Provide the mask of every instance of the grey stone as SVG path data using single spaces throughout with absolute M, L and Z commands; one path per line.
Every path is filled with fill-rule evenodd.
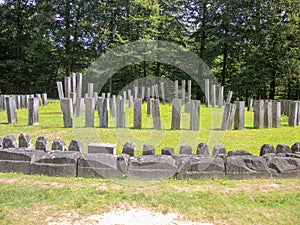
M 291 153 L 291 150 L 289 146 L 284 144 L 278 144 L 276 147 L 276 154 L 283 153 Z
M 197 155 L 208 156 L 210 156 L 210 153 L 208 144 L 206 142 L 202 142 L 198 145 L 197 150 Z
M 232 91 L 229 91 L 227 95 L 227 101 L 226 102 L 227 104 L 231 102 L 231 100 L 233 93 Z
M 175 153 L 173 148 L 163 148 L 161 154 L 164 155 L 174 155 Z
M 233 104 L 228 103 L 226 104 L 225 105 L 224 112 L 223 114 L 222 125 L 221 129 L 224 130 L 232 130 L 232 126 L 235 114 L 236 108 L 237 107 Z
M 155 99 L 153 100 L 152 101 L 152 109 L 153 125 L 153 129 L 157 130 L 161 130 L 161 126 L 160 109 L 160 103 L 159 99 Z
M 278 128 L 281 126 L 281 102 L 277 101 L 273 101 L 272 104 L 272 112 L 273 116 L 272 120 L 273 124 L 273 127 Z
M 141 96 L 143 102 L 145 98 L 145 87 L 143 85 L 142 89 L 142 93 Z
M 42 103 L 45 107 L 48 103 L 47 102 L 47 93 L 42 93 Z
M 116 99 L 116 127 L 119 128 L 125 128 L 125 121 L 126 115 L 125 106 L 126 102 L 124 98 L 123 100 L 120 96 Z
M 182 83 L 182 104 L 185 104 L 185 99 L 186 85 L 186 81 L 184 80 L 183 79 L 181 85 Z
M 34 145 L 33 147 L 33 142 L 31 137 L 27 134 L 23 133 L 24 134 L 20 134 L 19 137 L 19 148 L 32 149 L 33 149 Z
M 210 90 L 209 86 L 210 88 L 209 79 L 205 79 L 204 82 L 205 80 L 205 95 L 206 99 L 207 107 L 210 106 Z
M 221 108 L 223 106 L 224 102 L 224 86 L 220 86 L 222 87 L 219 87 L 219 98 L 218 102 L 219 104 L 219 108 Z
M 298 142 L 294 143 L 291 147 L 291 151 L 292 153 L 299 152 L 300 152 L 300 142 Z
M 299 103 L 295 101 L 294 101 L 290 103 L 291 105 L 290 112 L 288 116 L 289 117 L 288 124 L 289 126 L 296 127 L 298 124 L 298 111 Z
M 137 129 L 142 129 L 142 99 L 140 98 L 136 99 L 134 99 L 134 128 Z
M 110 154 L 83 154 L 78 160 L 78 172 L 77 176 L 80 177 L 94 177 L 108 179 L 112 179 L 121 178 L 127 175 L 123 173 L 120 167 L 121 162 L 120 161 L 118 156 Z M 126 172 L 127 168 L 125 168 Z
M 192 92 L 192 81 L 190 80 L 188 80 L 188 102 L 191 102 Z
M 98 98 L 98 111 L 100 118 L 100 127 L 103 128 L 107 128 L 108 126 L 108 110 L 109 106 L 108 103 L 109 105 L 108 99 L 104 98 L 105 99 L 101 98 Z
M 39 99 L 37 98 L 29 98 L 28 111 L 28 125 L 32 125 L 35 126 L 39 125 L 39 115 L 38 117 L 39 111 Z
M 77 175 L 77 161 L 81 154 L 82 153 L 76 152 L 51 151 L 53 152 L 51 152 L 45 153 L 41 158 L 37 160 L 33 160 L 32 164 L 31 165 L 31 174 L 35 174 L 51 176 L 70 177 L 76 177 Z
M 162 155 L 146 155 L 144 156 L 139 156 L 131 157 L 129 162 L 128 171 L 128 177 L 133 179 L 150 180 L 161 180 L 168 179 L 174 176 L 176 169 L 175 161 L 172 156 Z
M 177 99 L 178 99 L 178 80 L 175 80 L 175 86 L 174 84 L 175 88 L 174 86 L 175 89 L 174 94 L 174 98 Z
M 17 148 L 18 146 L 18 142 L 16 138 L 12 135 L 6 135 L 3 139 L 3 149 L 10 148 Z
M 147 99 L 148 101 L 151 97 L 151 88 L 149 86 L 147 89 Z
M 155 155 L 155 150 L 154 146 L 153 146 L 149 144 L 144 144 L 143 146 L 143 150 L 142 155 Z
M 62 138 L 58 137 L 52 142 L 52 150 L 67 151 L 67 149 L 66 144 Z
M 8 123 L 11 124 L 16 124 L 18 123 L 17 110 L 16 101 L 14 96 L 9 96 L 11 97 L 6 97 L 6 105 L 7 113 Z
M 160 84 L 161 89 L 161 93 L 162 103 L 165 104 L 165 93 L 164 84 L 162 81 Z
M 190 130 L 195 131 L 199 131 L 200 127 L 200 101 L 196 100 L 191 100 L 191 104 L 190 121 Z
M 228 157 L 225 162 L 226 168 L 226 176 L 230 179 L 242 179 L 261 178 L 270 178 L 271 176 L 271 172 L 268 167 L 267 163 L 263 157 L 256 156 L 250 155 L 244 155 L 242 156 L 236 156 Z
M 217 85 L 213 84 L 211 86 L 211 103 L 212 107 L 216 107 L 216 86 Z
M 136 151 L 136 144 L 132 142 L 128 142 L 123 146 L 122 153 L 123 154 L 128 154 L 130 156 L 134 156 Z
M 63 114 L 64 127 L 67 128 L 73 128 L 74 124 L 73 113 L 73 109 L 72 100 L 68 98 L 64 98 L 60 100 L 61 107 Z
M 227 157 L 238 156 L 252 155 L 251 153 L 246 150 L 233 150 L 231 151 L 230 151 L 227 153 Z
M 94 119 L 95 103 L 95 99 L 92 97 L 87 97 L 89 98 L 85 98 L 85 127 L 94 127 Z
M 77 73 L 76 76 L 77 83 L 76 86 L 77 87 L 76 90 L 77 88 L 76 93 L 78 98 L 81 98 L 82 96 L 82 73 Z
M 57 82 L 57 86 L 58 94 L 60 100 L 64 98 L 64 94 L 62 82 Z
M 1 137 L 0 138 L 0 149 L 4 148 L 3 147 L 3 141 Z
M 115 144 L 101 143 L 97 143 L 93 142 L 88 145 L 88 153 L 95 153 L 93 154 L 97 153 L 110 154 L 114 154 L 115 156 L 116 152 L 116 146 Z
M 152 101 L 153 99 L 152 98 L 148 98 L 147 101 L 147 114 L 148 116 L 152 116 Z
M 182 100 L 180 99 L 175 99 L 175 97 L 172 101 L 172 120 L 171 129 L 174 130 L 180 129 L 181 115 L 181 110 Z
M 234 119 L 234 129 L 240 130 L 244 129 L 244 114 L 245 102 L 243 101 L 239 101 L 235 102 L 236 109 Z
M 265 128 L 272 128 L 273 123 L 272 121 L 273 117 L 272 112 L 272 101 L 270 101 L 266 100 L 264 104 L 265 104 L 264 111 L 265 109 L 264 118 L 264 122 Z
M 84 144 L 79 140 L 71 140 L 69 147 L 69 151 L 75 151 L 82 152 L 83 154 L 84 150 Z
M 269 153 L 275 153 L 275 149 L 273 145 L 271 144 L 263 144 L 260 150 L 260 156 L 262 156 Z
M 226 148 L 222 145 L 215 145 L 213 151 L 213 156 L 220 155 L 226 155 Z
M 37 150 L 41 150 L 46 151 L 44 152 L 50 151 L 50 143 L 47 137 L 41 136 L 37 138 L 35 145 L 35 149 Z
M 65 98 L 70 98 L 71 88 L 71 77 L 64 77 L 64 86 L 65 94 Z
M 77 117 L 81 117 L 83 113 L 84 109 L 84 98 L 77 98 L 76 101 L 75 112 L 75 116 Z
M 26 174 L 30 174 L 31 168 L 31 162 L 33 159 L 37 159 L 41 158 L 44 153 L 43 151 L 33 150 L 29 150 L 10 148 L 12 149 L 4 149 L 0 151 L 0 172 L 18 172 Z
M 193 151 L 192 146 L 188 145 L 182 145 L 180 146 L 180 150 L 179 154 L 181 154 L 192 155 L 193 153 Z
M 265 114 L 264 105 L 264 101 L 262 100 L 255 100 L 254 103 L 254 128 L 259 129 L 263 129 L 264 127 L 264 112 Z
M 94 89 L 93 91 L 94 87 L 94 84 L 92 83 L 88 83 L 88 97 L 91 98 L 93 97 Z
M 177 169 L 175 177 L 177 179 L 214 179 L 216 178 L 221 179 L 225 177 L 225 172 L 224 161 L 223 159 L 219 157 L 199 156 L 189 156 L 187 157 L 181 157 L 177 158 L 176 165 L 177 165 Z
M 280 157 L 276 156 L 274 157 L 269 157 L 267 160 L 268 167 L 272 170 L 272 173 L 273 177 L 284 178 L 299 178 L 300 176 L 300 158 L 284 157 Z

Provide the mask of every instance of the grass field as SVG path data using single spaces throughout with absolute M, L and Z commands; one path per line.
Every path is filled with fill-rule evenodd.
M 300 224 L 300 179 L 256 179 L 244 181 L 223 180 L 173 180 L 154 182 L 143 182 L 128 180 L 112 180 L 48 177 L 33 175 L 25 175 L 14 173 L 0 173 L 0 224 L 42 224 L 59 221 L 68 221 L 75 222 L 90 215 L 97 215 L 115 209 L 145 208 L 156 212 L 169 213 L 178 213 L 188 220 L 218 224 Z M 143 105 L 143 130 L 104 128 L 84 128 L 84 120 L 76 118 L 74 129 L 64 129 L 59 104 L 50 104 L 40 108 L 40 126 L 27 126 L 27 109 L 18 110 L 19 123 L 15 125 L 7 125 L 6 112 L 0 112 L 0 137 L 10 134 L 17 136 L 21 133 L 29 133 L 34 140 L 41 135 L 47 136 L 51 142 L 57 137 L 62 137 L 68 144 L 71 139 L 76 138 L 82 140 L 86 145 L 92 141 L 98 141 L 117 144 L 119 154 L 125 141 L 133 141 L 137 143 L 137 149 L 141 152 L 143 143 L 154 144 L 159 154 L 162 147 L 174 147 L 178 153 L 180 144 L 191 144 L 195 150 L 198 143 L 204 141 L 209 142 L 211 147 L 215 144 L 223 144 L 228 150 L 241 149 L 246 149 L 257 155 L 262 144 L 267 143 L 275 144 L 282 143 L 290 145 L 300 140 L 300 127 L 292 128 L 287 126 L 287 118 L 282 117 L 282 127 L 278 129 L 267 129 L 259 130 L 253 129 L 253 113 L 245 111 L 245 129 L 241 131 L 228 131 L 224 132 L 217 129 L 221 121 L 222 109 L 211 109 L 201 105 L 201 127 L 200 132 L 189 131 L 189 114 L 182 113 L 182 123 L 183 129 L 179 131 L 170 131 L 171 118 L 171 109 L 170 105 L 161 106 L 161 113 L 165 130 L 157 131 L 151 130 L 152 118 L 146 116 L 146 105 Z M 127 122 L 132 128 L 132 110 L 128 110 Z M 99 123 L 95 113 L 95 125 Z M 111 120 L 110 127 L 115 123 Z
M 125 129 L 114 129 L 115 118 L 109 118 L 109 124 L 110 128 L 102 129 L 99 128 L 99 119 L 95 111 L 95 124 L 96 128 L 84 128 L 84 117 L 78 118 L 75 117 L 75 128 L 63 128 L 63 119 L 59 104 L 49 104 L 48 106 L 40 107 L 39 116 L 39 126 L 28 126 L 27 109 L 18 110 L 18 124 L 14 125 L 7 124 L 7 119 L 6 112 L 0 112 L 0 138 L 8 134 L 14 134 L 17 138 L 20 133 L 27 133 L 35 140 L 38 136 L 43 135 L 47 136 L 51 142 L 57 137 L 63 138 L 67 144 L 72 139 L 78 139 L 84 142 L 86 151 L 88 143 L 95 142 L 113 143 L 117 145 L 117 153 L 121 153 L 122 147 L 128 140 L 137 143 L 137 151 L 140 155 L 143 144 L 151 144 L 156 147 L 156 152 L 158 155 L 163 147 L 174 147 L 177 153 L 181 144 L 190 144 L 195 151 L 199 143 L 203 141 L 209 143 L 211 150 L 215 144 L 223 144 L 229 150 L 239 150 L 244 149 L 249 151 L 254 154 L 258 155 L 261 146 L 267 142 L 276 146 L 279 143 L 286 144 L 290 146 L 300 139 L 300 126 L 293 128 L 287 126 L 287 118 L 282 116 L 282 127 L 278 129 L 277 128 L 269 129 L 253 129 L 253 112 L 245 111 L 245 130 L 220 131 L 223 109 L 215 108 L 214 109 L 201 105 L 201 113 L 200 132 L 189 131 L 189 113 L 182 113 L 182 130 L 170 130 L 171 124 L 171 106 L 168 104 L 161 106 L 161 112 L 162 124 L 164 129 L 159 131 L 151 129 L 152 125 L 152 118 L 146 115 L 146 104 L 143 105 L 143 130 L 132 129 L 133 125 L 133 109 L 128 109 L 126 123 L 129 128 Z

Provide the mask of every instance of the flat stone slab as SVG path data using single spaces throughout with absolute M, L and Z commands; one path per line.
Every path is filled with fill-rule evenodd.
M 198 156 L 195 155 L 191 156 L 187 156 L 179 157 L 176 159 L 177 167 L 176 176 L 174 176 L 178 179 L 184 179 L 188 178 L 193 179 L 204 179 L 221 178 L 221 179 L 225 177 L 225 170 L 224 161 L 221 157 L 215 156 L 217 157 L 205 156 Z
M 274 177 L 283 178 L 299 178 L 300 176 L 300 158 L 298 158 L 297 154 L 296 154 L 286 153 L 288 154 L 283 154 L 283 156 L 278 156 L 278 155 L 271 157 L 267 158 L 267 163 L 272 172 L 272 176 Z
M 82 154 L 82 155 L 78 160 L 78 172 L 77 176 L 80 177 L 93 177 L 109 179 L 120 178 L 124 177 L 124 173 L 122 171 L 120 167 L 119 157 L 115 155 L 109 154 L 103 154 L 99 153 L 101 154 Z
M 80 152 L 68 152 L 56 151 L 52 151 L 44 154 L 40 159 L 36 160 L 33 161 L 31 165 L 31 174 L 35 174 L 51 176 L 72 177 L 76 177 L 77 175 L 76 170 L 77 172 L 77 161 L 81 154 Z
M 31 161 L 42 157 L 44 153 L 44 151 L 37 150 L 33 150 L 17 149 L 9 148 L 11 149 L 4 149 L 0 150 L 0 172 L 18 172 L 26 174 L 30 174 L 31 172 Z
M 88 153 L 99 153 L 110 154 L 114 154 L 115 156 L 116 152 L 116 145 L 114 144 L 101 143 L 93 142 L 95 143 L 90 143 L 88 146 Z
M 130 157 L 128 168 L 128 177 L 133 179 L 150 180 L 163 180 L 168 179 L 174 176 L 176 169 L 175 161 L 172 156 L 166 155 L 143 155 L 145 156 L 140 156 Z
M 268 167 L 266 160 L 262 157 L 250 155 L 244 155 L 242 156 L 232 156 L 227 158 L 225 162 L 226 166 L 226 176 L 230 179 L 242 179 L 261 178 L 271 178 L 271 172 Z

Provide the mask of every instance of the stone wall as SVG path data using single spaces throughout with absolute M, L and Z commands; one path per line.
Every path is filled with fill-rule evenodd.
M 60 138 L 55 139 L 51 145 L 47 137 L 38 137 L 34 144 L 30 136 L 26 134 L 21 134 L 17 140 L 12 134 L 0 139 L 0 172 L 18 172 L 26 174 L 37 174 L 51 176 L 76 177 L 94 177 L 110 179 L 125 178 L 152 180 L 168 179 L 172 178 L 179 179 L 191 178 L 192 179 L 221 179 L 225 177 L 229 179 L 274 178 L 293 178 L 300 177 L 300 145 L 299 141 L 290 147 L 286 145 L 280 144 L 275 147 L 269 144 L 265 144 L 261 147 L 260 156 L 255 156 L 245 150 L 226 151 L 225 147 L 221 145 L 215 145 L 211 155 L 208 145 L 203 142 L 199 144 L 195 154 L 191 146 L 187 145 L 181 145 L 179 154 L 175 154 L 173 148 L 163 148 L 160 155 L 155 155 L 155 148 L 147 143 L 143 147 L 142 155 L 136 155 L 136 144 L 128 141 L 123 147 L 121 155 L 116 155 L 116 145 L 103 143 L 90 143 L 88 146 L 88 153 L 83 152 L 83 145 L 81 141 L 77 140 L 72 140 L 68 145 Z

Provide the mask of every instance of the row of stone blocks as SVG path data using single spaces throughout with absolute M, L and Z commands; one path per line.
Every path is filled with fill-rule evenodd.
M 226 177 L 232 179 L 267 178 L 276 177 L 287 178 L 300 177 L 300 143 L 296 143 L 290 148 L 285 145 L 277 145 L 275 154 L 275 148 L 271 145 L 263 145 L 261 149 L 261 156 L 255 156 L 244 150 L 229 151 L 227 154 L 226 149 L 222 146 L 215 147 L 215 155 L 211 156 L 208 154 L 174 154 L 168 149 L 164 149 L 163 155 L 153 155 L 131 156 L 125 153 L 121 155 L 98 153 L 85 153 L 78 151 L 53 151 L 47 152 L 40 150 L 32 150 L 23 148 L 5 148 L 0 150 L 0 172 L 19 172 L 27 174 L 35 174 L 51 176 L 78 177 L 96 177 L 110 179 L 126 178 L 152 180 L 168 179 L 172 178 L 181 179 L 187 178 L 198 179 L 203 179 L 222 178 Z M 202 142 L 202 146 L 207 147 Z

